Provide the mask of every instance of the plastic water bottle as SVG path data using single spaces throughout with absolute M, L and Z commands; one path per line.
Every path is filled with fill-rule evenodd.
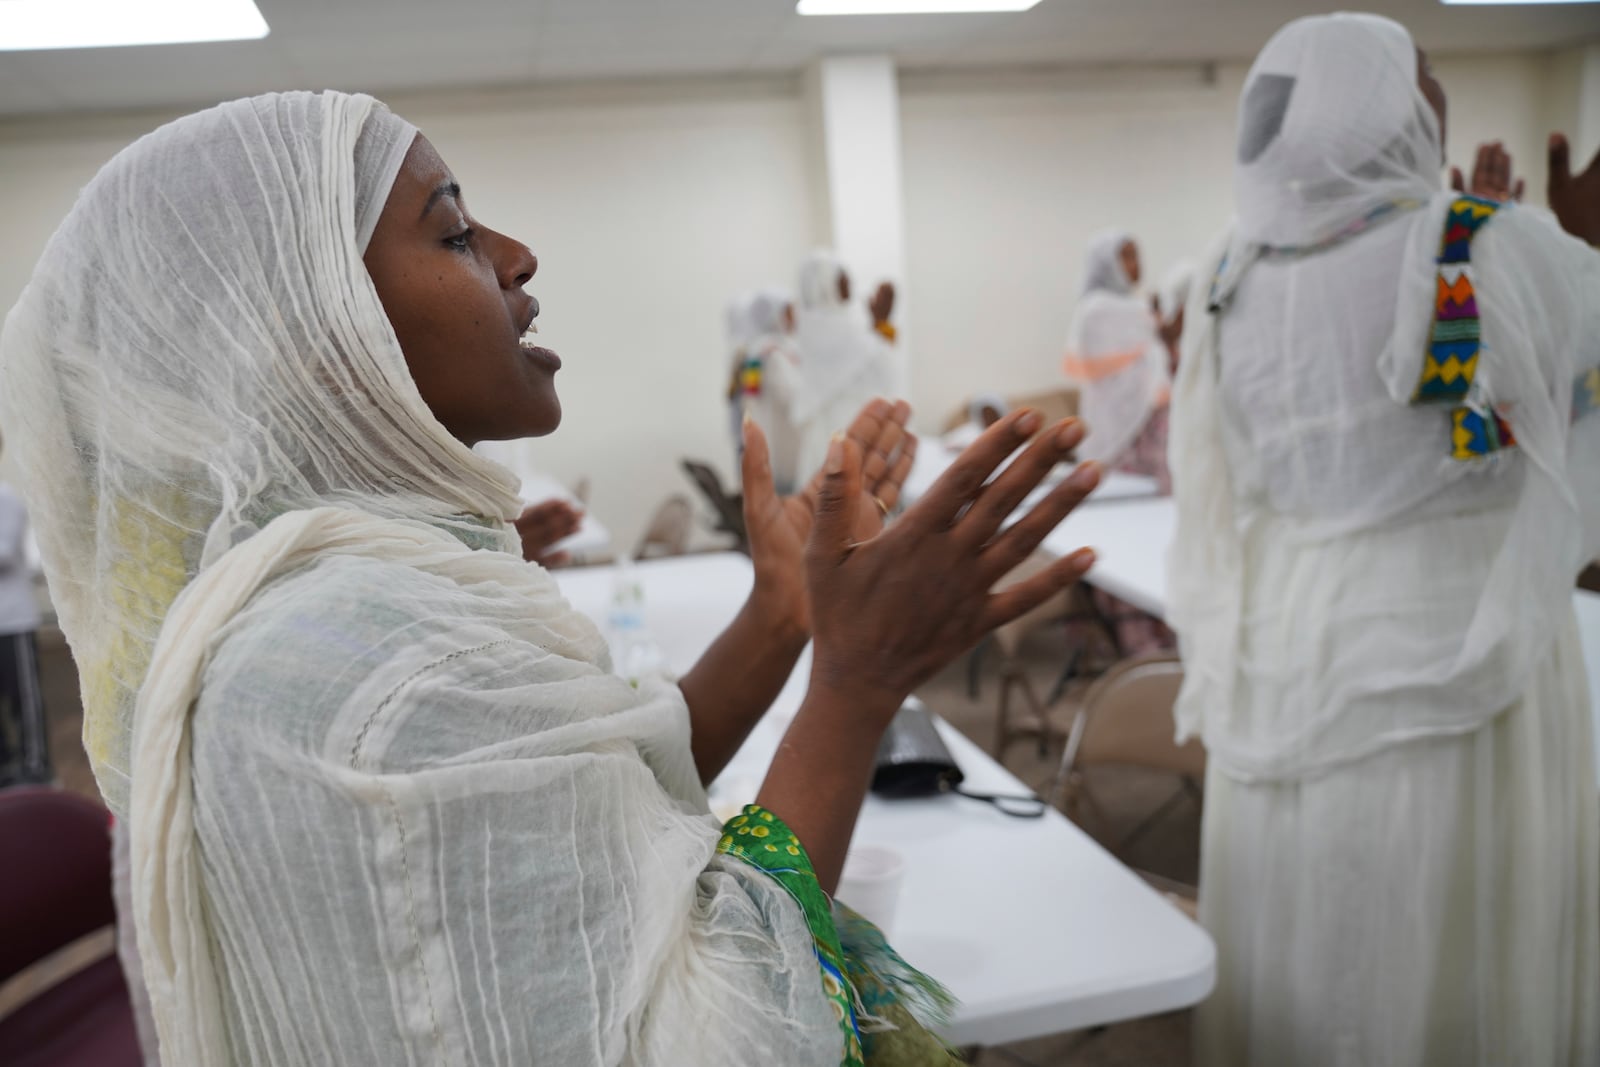
M 615 672 L 637 688 L 645 678 L 662 673 L 665 658 L 650 633 L 645 621 L 645 597 L 642 583 L 638 579 L 631 561 L 625 557 L 617 565 L 614 577 L 611 604 L 607 622 L 608 638 Z

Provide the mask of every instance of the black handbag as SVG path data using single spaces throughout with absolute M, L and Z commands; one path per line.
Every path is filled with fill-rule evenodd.
M 1010 795 L 975 793 L 961 788 L 965 776 L 940 736 L 926 707 L 913 696 L 901 706 L 878 745 L 871 788 L 874 793 L 887 798 L 915 798 L 950 793 L 992 804 L 1006 815 L 1021 818 L 1040 818 L 1046 809 L 1046 803 L 1036 795 Z

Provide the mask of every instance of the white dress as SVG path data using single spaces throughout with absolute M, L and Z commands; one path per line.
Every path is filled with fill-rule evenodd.
M 1181 373 L 1173 451 L 1180 501 L 1193 517 L 1211 495 L 1232 499 L 1232 520 L 1210 539 L 1200 524 L 1180 520 L 1178 542 L 1231 541 L 1237 554 L 1235 626 L 1213 602 L 1230 569 L 1180 547 L 1174 557 L 1179 628 L 1192 684 L 1179 711 L 1186 730 L 1202 732 L 1211 751 L 1203 836 L 1200 917 L 1219 945 L 1219 987 L 1197 1015 L 1196 1062 L 1207 1067 L 1354 1067 L 1588 1065 L 1600 1062 L 1600 824 L 1585 673 L 1568 594 L 1557 594 L 1554 618 L 1516 621 L 1527 605 L 1507 597 L 1486 664 L 1525 678 L 1511 698 L 1480 713 L 1470 708 L 1474 672 L 1458 673 L 1465 622 L 1479 612 L 1494 568 L 1521 558 L 1508 548 L 1530 478 L 1523 449 L 1467 463 L 1451 460 L 1446 412 L 1404 403 L 1421 363 L 1396 302 L 1417 241 L 1438 243 L 1414 212 L 1311 257 L 1264 258 L 1244 278 L 1214 338 Z M 1598 258 L 1524 210 L 1490 221 L 1476 240 L 1483 260 L 1507 262 L 1531 240 L 1592 282 Z M 1523 292 L 1479 280 L 1484 336 L 1482 380 L 1508 387 L 1491 360 Z M 1553 274 L 1530 277 L 1546 283 L 1547 306 L 1529 311 L 1537 343 L 1561 352 L 1574 308 Z M 1203 302 L 1190 307 L 1210 332 Z M 1222 450 L 1208 456 L 1206 431 Z

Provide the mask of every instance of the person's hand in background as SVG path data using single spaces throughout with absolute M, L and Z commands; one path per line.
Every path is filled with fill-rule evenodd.
M 571 561 L 567 552 L 550 552 L 553 546 L 578 532 L 583 516 L 583 512 L 566 500 L 557 498 L 528 506 L 513 523 L 521 540 L 523 557 L 526 561 L 539 564 L 547 568 L 558 567 Z
M 1451 168 L 1451 186 L 1453 190 L 1496 202 L 1521 201 L 1525 191 L 1525 181 L 1513 177 L 1513 160 L 1500 141 L 1481 144 L 1477 150 L 1470 186 L 1465 185 L 1461 168 Z
M 1549 140 L 1549 171 L 1547 191 L 1548 203 L 1560 224 L 1567 232 L 1592 245 L 1600 246 L 1600 151 L 1590 162 L 1586 170 L 1574 175 L 1570 169 L 1570 146 L 1564 134 L 1554 133 Z

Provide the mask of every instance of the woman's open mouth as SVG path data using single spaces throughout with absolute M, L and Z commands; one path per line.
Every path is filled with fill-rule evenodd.
M 547 348 L 539 346 L 533 341 L 537 334 L 537 324 L 530 324 L 529 328 L 523 335 L 519 343 L 520 348 L 524 354 L 550 371 L 560 370 L 562 364 L 560 357 L 555 353 Z

